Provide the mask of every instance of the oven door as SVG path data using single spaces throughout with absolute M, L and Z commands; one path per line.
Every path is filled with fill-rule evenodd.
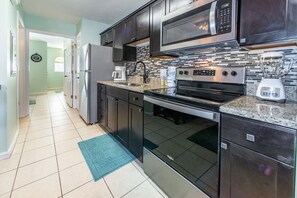
M 235 24 L 235 15 L 236 1 L 232 0 L 212 1 L 214 0 L 200 0 L 202 1 L 197 1 L 187 8 L 179 10 L 163 17 L 161 23 L 161 50 L 166 51 L 189 48 L 192 47 L 200 47 L 209 44 L 213 45 L 218 42 L 225 42 L 236 39 Z
M 209 111 L 161 99 L 148 96 L 144 96 L 144 147 L 155 156 L 162 161 L 188 181 L 195 186 L 211 197 L 217 197 L 218 187 L 218 177 L 219 163 L 218 159 L 219 129 L 219 121 L 220 117 L 219 113 Z M 158 177 L 163 183 L 159 185 L 166 186 L 164 182 L 170 182 L 170 189 L 178 188 L 179 182 L 176 181 L 177 184 L 174 188 L 174 182 L 168 177 L 161 179 L 161 172 Z M 151 162 L 144 159 L 144 166 L 147 167 Z M 163 189 L 166 193 L 170 195 L 169 189 Z M 149 170 L 152 168 L 145 168 Z

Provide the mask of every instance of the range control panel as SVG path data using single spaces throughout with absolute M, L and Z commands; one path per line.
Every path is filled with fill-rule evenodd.
M 197 68 L 178 68 L 177 71 L 177 80 L 185 80 L 194 81 L 211 82 L 229 83 L 240 84 L 244 84 L 245 82 L 245 67 L 201 67 Z

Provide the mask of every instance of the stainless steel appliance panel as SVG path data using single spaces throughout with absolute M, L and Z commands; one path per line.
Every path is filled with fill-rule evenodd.
M 113 80 L 111 75 L 114 70 L 114 64 L 112 61 L 112 48 L 107 47 L 88 44 L 83 47 L 83 59 L 84 61 L 81 67 L 80 74 L 80 104 L 79 111 L 81 116 L 87 124 L 92 124 L 98 122 L 97 115 L 97 81 L 102 80 Z
M 237 0 L 219 0 L 217 1 L 207 0 L 193 2 L 190 6 L 167 15 L 162 18 L 161 27 L 161 41 L 160 46 L 162 51 L 172 51 L 181 50 L 204 46 L 205 47 L 219 45 L 219 43 L 224 43 L 227 47 L 229 42 L 234 46 L 234 41 L 236 41 L 237 27 L 236 29 L 237 17 Z
M 164 190 L 172 197 L 183 197 L 190 191 L 195 194 L 203 195 L 204 193 L 211 197 L 216 198 L 218 191 L 218 182 L 219 168 L 218 164 L 219 132 L 219 123 L 220 113 L 209 111 L 170 101 L 164 101 L 159 98 L 155 98 L 148 96 L 144 96 L 144 146 L 151 154 L 160 159 L 164 164 L 158 166 L 164 166 L 161 170 L 149 161 L 150 155 L 144 158 L 144 166 L 147 173 L 153 175 L 151 178 Z M 177 193 L 176 190 L 180 189 L 179 185 L 184 189 Z M 158 171 L 154 175 L 152 171 Z

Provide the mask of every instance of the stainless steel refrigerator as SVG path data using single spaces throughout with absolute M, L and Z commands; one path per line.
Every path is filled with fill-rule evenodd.
M 99 46 L 90 44 L 86 44 L 86 45 L 82 47 L 81 54 L 80 62 L 79 85 L 79 114 L 84 120 L 87 124 L 93 124 L 98 121 L 97 116 L 97 81 L 102 80 L 112 80 L 112 73 L 114 70 L 114 64 L 112 61 L 112 48 L 110 47 Z

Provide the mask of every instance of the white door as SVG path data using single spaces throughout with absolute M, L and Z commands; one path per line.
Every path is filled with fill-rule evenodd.
M 73 90 L 72 81 L 73 77 L 72 70 L 73 61 L 72 57 L 72 51 L 74 51 L 70 48 L 68 48 L 64 50 L 64 93 L 65 99 L 67 103 L 70 107 L 73 107 Z
M 80 104 L 79 102 L 80 100 L 80 66 L 81 62 L 80 64 L 81 59 L 80 61 L 81 51 L 81 32 L 79 32 L 77 36 L 77 41 L 76 58 L 76 69 L 74 82 L 76 85 L 76 107 L 79 111 Z

